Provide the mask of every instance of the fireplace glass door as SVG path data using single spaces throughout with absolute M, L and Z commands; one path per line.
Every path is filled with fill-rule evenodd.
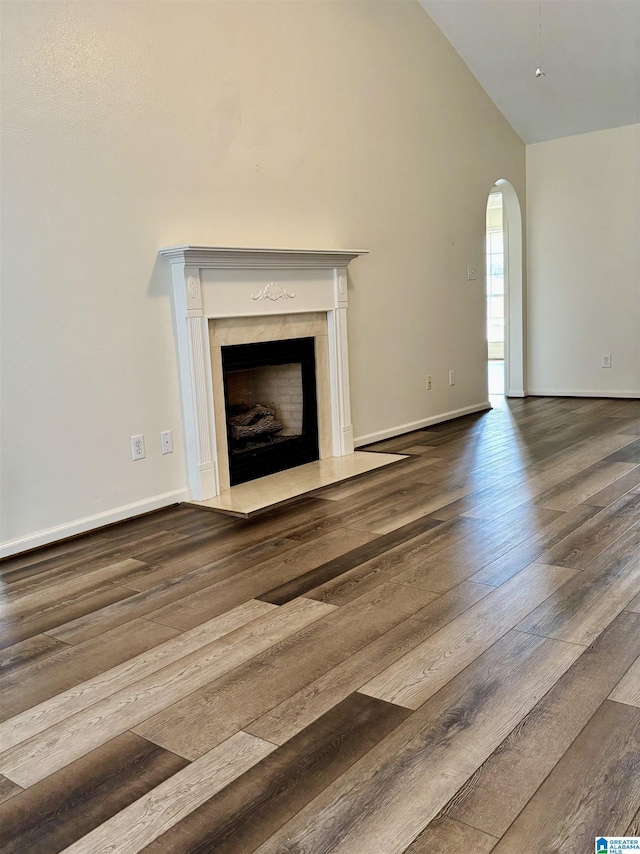
M 319 459 L 319 451 L 314 339 L 311 337 L 222 347 L 222 361 L 224 381 L 227 434 L 231 486 Z

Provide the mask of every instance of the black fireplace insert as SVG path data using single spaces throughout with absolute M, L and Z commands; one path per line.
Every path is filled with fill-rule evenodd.
M 232 486 L 319 459 L 318 426 L 314 338 L 310 337 L 221 347 L 230 471 L 230 482 Z

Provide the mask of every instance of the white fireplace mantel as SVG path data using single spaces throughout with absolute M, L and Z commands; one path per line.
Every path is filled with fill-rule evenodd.
M 348 301 L 346 268 L 351 261 L 367 251 L 211 247 L 205 246 L 181 245 L 161 249 L 160 254 L 171 261 L 187 459 L 192 500 L 205 500 L 220 494 L 220 481 L 216 453 L 215 407 L 221 405 L 214 398 L 209 347 L 209 320 L 320 312 L 326 314 L 329 351 L 332 447 L 335 457 L 353 454 L 353 432 L 350 409 L 346 313 Z

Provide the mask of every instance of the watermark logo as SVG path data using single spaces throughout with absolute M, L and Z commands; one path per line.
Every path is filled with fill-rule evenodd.
M 640 837 L 597 837 L 595 840 L 595 854 L 625 854 L 625 852 L 640 852 Z

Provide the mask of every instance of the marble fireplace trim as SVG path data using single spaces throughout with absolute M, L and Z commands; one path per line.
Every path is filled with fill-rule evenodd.
M 205 500 L 217 496 L 229 483 L 226 431 L 219 395 L 222 381 L 220 347 L 227 343 L 250 343 L 254 341 L 313 336 L 316 342 L 316 369 L 318 388 L 320 458 L 347 456 L 354 451 L 350 409 L 347 336 L 347 265 L 364 251 L 230 248 L 182 245 L 159 250 L 171 262 L 186 452 L 191 500 Z

